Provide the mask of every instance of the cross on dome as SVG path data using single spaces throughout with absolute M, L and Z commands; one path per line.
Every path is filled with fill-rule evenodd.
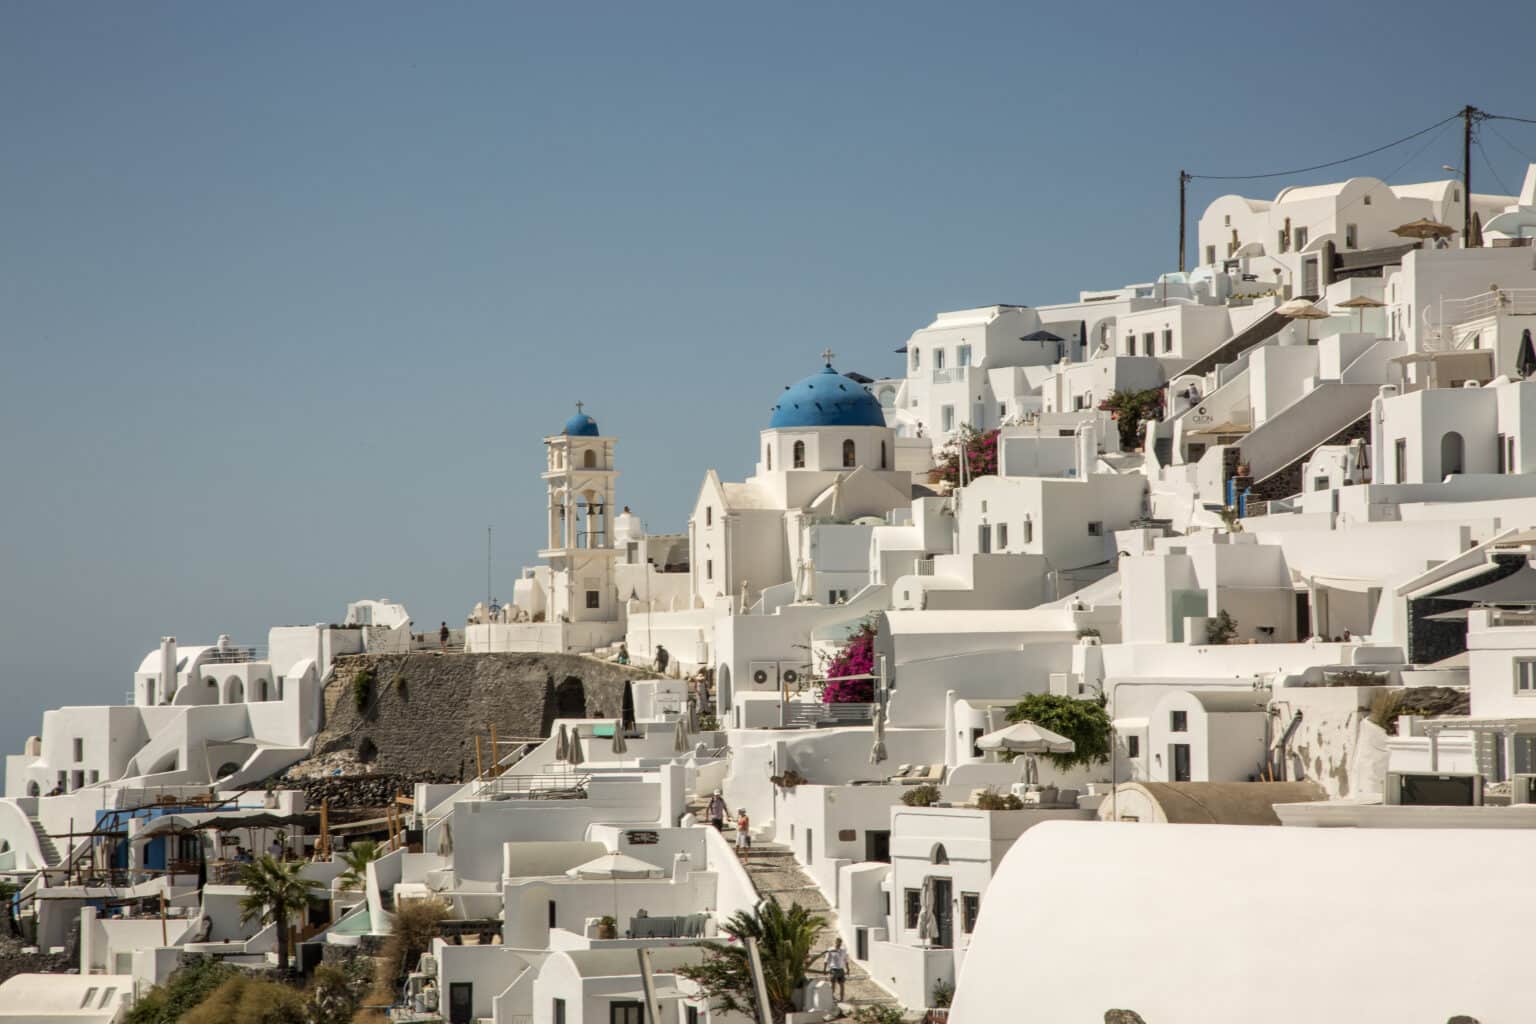
M 830 368 L 835 354 L 829 347 L 822 352 L 821 355 L 824 360 L 826 365 Z
M 579 400 L 575 402 L 575 407 L 578 414 L 582 414 L 584 407 L 584 403 Z

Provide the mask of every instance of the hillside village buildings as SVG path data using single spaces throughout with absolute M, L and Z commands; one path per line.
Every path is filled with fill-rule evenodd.
M 163 639 L 132 673 L 132 704 L 51 710 L 24 751 L 8 756 L 0 820 L 0 874 L 21 884 L 14 907 L 30 944 L 65 949 L 105 995 L 81 996 L 77 1018 L 112 1020 L 123 994 L 163 981 L 188 952 L 265 966 L 276 951 L 274 928 L 240 922 L 238 882 L 209 874 L 228 841 L 260 849 L 275 822 L 327 898 L 305 941 L 364 947 L 413 899 L 448 906 L 446 930 L 397 996 L 394 1018 L 529 1024 L 726 1020 L 689 974 L 732 913 L 752 909 L 769 886 L 828 909 L 825 942 L 842 937 L 854 963 L 846 1006 L 882 1002 L 917 1013 L 953 992 L 955 1021 L 1096 1019 L 1118 1005 L 1157 1021 L 1405 1018 L 1528 1019 L 1536 997 L 1518 984 L 1518 916 L 1479 915 L 1492 942 L 1469 943 L 1422 905 L 1499 906 L 1525 891 L 1536 797 L 1536 164 L 1516 196 L 1464 196 L 1454 180 L 1396 187 L 1371 178 L 1215 200 L 1198 220 L 1198 267 L 1051 306 L 996 305 L 941 313 L 907 339 L 884 379 L 858 378 L 806 353 L 754 438 L 755 472 L 738 482 L 705 467 L 685 530 L 651 535 L 619 500 L 617 442 L 582 408 L 544 442 L 547 541 L 505 605 L 477 605 L 446 641 L 386 600 L 354 603 L 341 626 L 274 627 L 264 648 Z M 404 823 L 354 892 L 302 792 L 264 784 L 312 753 L 340 656 L 423 651 L 448 659 L 521 652 L 634 663 L 621 705 L 562 704 L 543 738 L 494 742 L 463 780 L 416 784 Z M 1010 738 L 1012 709 L 1033 694 L 1105 709 L 1105 757 L 1068 765 Z M 745 811 L 754 847 L 744 862 L 703 810 L 717 790 L 732 814 Z M 819 970 L 797 996 L 797 1023 L 842 1012 Z M 934 459 L 995 451 L 995 471 L 932 480 Z M 60 996 L 23 977 L 0 990 L 49 1014 Z M 852 637 L 869 644 L 869 671 L 828 679 Z M 1147 391 L 1153 415 L 1128 425 L 1105 406 Z M 1482 224 L 1481 246 L 1460 237 L 1467 202 Z M 166 921 L 136 909 L 164 897 Z M 1286 949 L 1283 985 L 1267 971 Z

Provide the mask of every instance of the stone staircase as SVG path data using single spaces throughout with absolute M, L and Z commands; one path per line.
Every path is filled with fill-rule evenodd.
M 824 919 L 826 923 L 818 934 L 815 949 L 819 953 L 832 947 L 838 937 L 837 918 L 818 886 L 802 870 L 788 847 L 772 843 L 754 844 L 747 865 L 748 874 L 761 897 L 775 896 L 785 906 L 797 903 Z M 893 996 L 870 978 L 862 966 L 850 958 L 845 999 L 839 1004 L 843 1016 L 848 1016 L 865 1006 L 879 1005 L 903 1009 Z
M 46 832 L 39 818 L 34 815 L 29 815 L 29 822 L 36 837 L 47 866 L 57 866 L 61 861 L 61 856 L 56 845 L 53 840 Z

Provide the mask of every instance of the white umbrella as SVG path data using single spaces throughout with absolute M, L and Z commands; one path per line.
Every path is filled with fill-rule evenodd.
M 874 739 L 869 758 L 869 763 L 874 766 L 882 763 L 888 758 L 885 740 L 885 732 L 883 708 L 876 706 L 873 723 L 874 729 Z
M 688 738 L 687 723 L 680 717 L 675 725 L 673 750 L 677 753 L 686 753 L 691 749 Z
M 585 759 L 583 754 L 579 731 L 572 729 L 570 735 L 570 747 L 567 758 L 568 763 L 573 766 L 583 763 Z
M 937 923 L 934 905 L 934 881 L 933 876 L 927 876 L 924 881 L 921 891 L 920 907 L 918 919 L 918 941 L 931 942 L 937 937 Z
M 620 755 L 627 753 L 627 744 L 624 735 L 623 724 L 615 720 L 612 741 L 611 751 L 613 754 Z
M 614 852 L 604 855 L 566 871 L 568 877 L 579 879 L 598 880 L 656 878 L 663 876 L 662 870 L 653 865 L 630 856 Z
M 1034 754 L 1050 753 L 1063 754 L 1075 752 L 1075 743 L 1070 739 L 1026 720 L 979 737 L 975 744 L 979 749 L 1005 751 L 1013 753 Z
M 556 760 L 563 761 L 567 759 L 569 754 L 569 739 L 566 726 L 562 723 L 559 728 L 556 740 L 556 745 L 554 755 Z

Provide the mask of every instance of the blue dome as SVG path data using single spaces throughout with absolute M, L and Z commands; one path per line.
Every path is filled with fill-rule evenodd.
M 567 420 L 561 433 L 568 436 L 587 436 L 594 437 L 601 435 L 596 421 L 588 415 L 579 412 Z
M 774 407 L 769 428 L 864 426 L 884 427 L 885 419 L 878 400 L 861 385 L 839 373 L 829 365 L 820 372 L 808 377 L 786 389 Z

